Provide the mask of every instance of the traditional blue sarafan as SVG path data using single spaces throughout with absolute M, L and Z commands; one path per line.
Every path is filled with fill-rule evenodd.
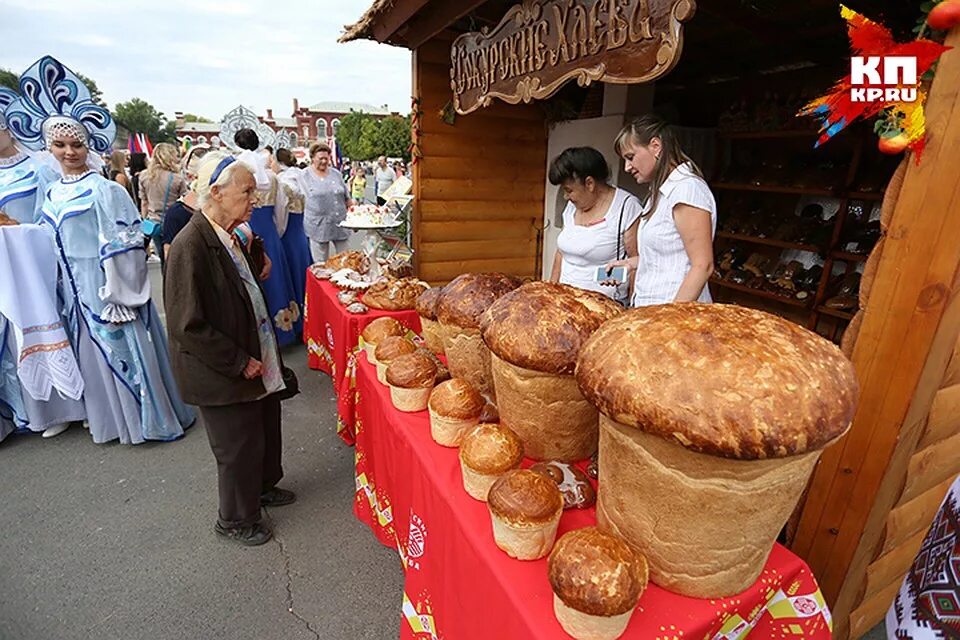
M 53 234 L 60 258 L 62 296 L 65 301 L 68 330 L 76 347 L 85 385 L 84 399 L 92 437 L 98 443 L 119 439 L 123 443 L 139 444 L 147 440 L 170 440 L 179 437 L 194 420 L 194 413 L 184 405 L 169 367 L 166 336 L 151 300 L 140 217 L 124 187 L 92 172 L 76 180 L 60 179 L 47 188 L 40 221 Z M 135 313 L 134 321 L 116 324 L 105 319 L 114 315 L 117 307 Z
M 82 402 L 62 397 L 55 393 L 46 401 L 36 400 L 23 391 L 18 375 L 18 352 L 12 324 L 0 313 L 0 441 L 15 430 L 26 429 L 34 431 L 42 431 L 52 426 L 83 419 L 85 415 Z M 0 211 L 21 224 L 33 223 L 37 220 L 45 186 L 59 177 L 54 171 L 18 149 L 12 157 L 0 159 Z M 0 87 L 0 130 L 7 130 L 5 110 L 17 97 L 17 93 Z
M 278 206 L 284 206 L 287 211 L 287 224 L 281 235 L 281 239 L 289 269 L 294 291 L 295 300 L 301 309 L 304 305 L 307 271 L 313 261 L 310 252 L 309 241 L 305 233 L 303 224 L 304 196 L 299 184 L 301 169 L 290 167 L 278 175 Z

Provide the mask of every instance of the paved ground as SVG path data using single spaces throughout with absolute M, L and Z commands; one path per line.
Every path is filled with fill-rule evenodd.
M 397 554 L 381 546 L 352 513 L 352 450 L 342 445 L 334 433 L 333 393 L 327 376 L 307 372 L 302 347 L 285 356 L 300 375 L 302 395 L 284 404 L 285 486 L 298 492 L 298 503 L 269 511 L 277 534 L 274 540 L 260 548 L 240 548 L 218 538 L 212 530 L 216 514 L 215 464 L 202 427 L 193 427 L 180 442 L 137 446 L 94 445 L 85 430 L 73 429 L 52 441 L 33 436 L 12 436 L 0 444 L 0 484 L 5 487 L 0 516 L 7 534 L 0 541 L 0 640 L 307 640 L 311 639 L 378 640 L 398 637 L 402 576 Z

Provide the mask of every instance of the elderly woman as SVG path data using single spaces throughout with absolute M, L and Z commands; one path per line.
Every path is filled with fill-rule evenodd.
M 558 239 L 550 280 L 602 293 L 623 303 L 627 303 L 628 287 L 624 284 L 609 286 L 597 280 L 597 270 L 613 260 L 637 256 L 637 225 L 641 212 L 641 204 L 637 198 L 625 190 L 609 185 L 609 168 L 602 154 L 592 147 L 567 148 L 551 162 L 548 176 L 551 183 L 560 186 L 567 201 L 563 214 L 563 227 Z
M 278 393 L 284 389 L 282 365 L 265 298 L 257 277 L 263 265 L 255 265 L 233 232 L 237 226 L 250 220 L 256 199 L 257 183 L 248 167 L 227 154 L 214 152 L 203 158 L 195 183 L 202 215 L 194 215 L 174 242 L 168 255 L 165 296 L 173 369 L 188 402 L 199 406 L 218 468 L 219 516 L 214 530 L 220 535 L 247 546 L 264 544 L 273 534 L 261 518 L 260 506 L 278 506 L 294 502 L 294 493 L 275 487 L 283 474 L 281 463 L 281 411 Z
M 346 185 L 340 172 L 331 166 L 331 148 L 324 143 L 314 143 L 310 148 L 311 165 L 303 171 L 301 177 L 302 191 L 305 197 L 304 220 L 304 229 L 309 240 L 313 261 L 326 261 L 330 257 L 329 244 L 334 244 L 334 254 L 347 250 L 348 231 L 338 225 L 346 218 L 346 211 L 353 203 Z

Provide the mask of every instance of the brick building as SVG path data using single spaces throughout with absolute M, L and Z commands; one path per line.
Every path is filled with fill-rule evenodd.
M 259 121 L 267 125 L 276 132 L 287 131 L 290 135 L 294 147 L 305 147 L 319 139 L 328 143 L 335 138 L 341 117 L 353 111 L 361 111 L 381 119 L 391 114 L 387 107 L 377 107 L 369 104 L 331 101 L 317 103 L 307 107 L 301 107 L 298 100 L 293 98 L 293 113 L 291 117 L 275 117 L 271 108 L 266 109 L 266 116 L 258 116 Z M 179 140 L 188 140 L 193 144 L 209 144 L 215 147 L 220 147 L 220 123 L 183 122 L 183 112 L 176 112 L 176 135 Z

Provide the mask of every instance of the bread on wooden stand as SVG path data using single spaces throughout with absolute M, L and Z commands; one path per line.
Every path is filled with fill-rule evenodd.
M 490 362 L 490 354 L 481 337 L 479 326 L 480 317 L 498 298 L 521 285 L 520 279 L 507 275 L 494 273 L 469 273 L 457 277 L 443 288 L 437 303 L 437 316 L 443 335 L 444 349 L 452 376 L 466 379 L 483 393 L 494 394 Z
M 575 375 L 583 393 L 601 411 L 597 516 L 600 529 L 620 536 L 649 559 L 651 580 L 670 591 L 699 598 L 723 597 L 740 592 L 756 582 L 779 532 L 795 507 L 822 450 L 846 432 L 854 413 L 858 389 L 853 367 L 836 346 L 821 337 L 775 315 L 731 305 L 687 303 L 646 307 L 629 311 L 604 324 L 582 348 Z
M 539 281 L 525 284 L 499 298 L 481 317 L 482 336 L 492 355 L 491 366 L 501 422 L 516 432 L 523 442 L 526 455 L 536 460 L 559 460 L 574 461 L 588 458 L 596 451 L 598 438 L 598 411 L 581 393 L 573 375 L 581 346 L 603 322 L 621 313 L 622 307 L 605 296 L 566 285 Z
M 437 319 L 437 304 L 442 288 L 432 287 L 424 291 L 418 297 L 415 304 L 415 308 L 421 320 L 421 332 L 425 345 L 436 354 L 440 355 L 444 354 L 443 338 L 440 325 Z

